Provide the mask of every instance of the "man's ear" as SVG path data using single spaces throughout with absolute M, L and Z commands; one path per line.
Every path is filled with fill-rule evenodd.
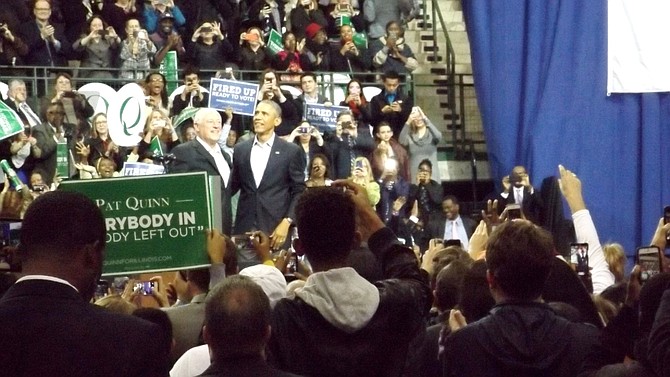
M 490 289 L 494 289 L 497 287 L 497 283 L 495 280 L 494 273 L 491 271 L 487 269 L 486 275 L 486 279 Z
M 276 117 L 274 121 L 274 126 L 276 127 L 280 125 L 282 121 L 282 118 L 280 117 Z
M 206 344 L 211 344 L 212 337 L 211 336 L 206 325 L 203 325 L 202 329 L 202 333 L 203 339 Z
M 361 234 L 357 229 L 354 233 L 354 237 L 353 238 L 351 247 L 353 251 L 354 250 L 360 248 L 362 241 L 362 236 Z
M 81 250 L 84 256 L 84 260 L 86 267 L 101 270 L 103 263 L 105 255 L 104 250 L 100 245 L 100 241 L 95 241 L 95 242 L 83 245 L 81 248 Z

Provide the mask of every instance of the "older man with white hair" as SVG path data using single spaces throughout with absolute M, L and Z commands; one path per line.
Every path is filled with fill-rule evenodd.
M 197 135 L 196 139 L 179 145 L 172 150 L 176 159 L 171 172 L 178 173 L 204 171 L 211 175 L 220 176 L 222 181 L 221 199 L 222 203 L 223 233 L 230 235 L 232 214 L 230 203 L 230 183 L 232 163 L 228 155 L 222 151 L 221 147 L 217 144 L 222 132 L 222 120 L 220 115 L 216 110 L 209 108 L 201 108 L 194 117 L 194 125 Z

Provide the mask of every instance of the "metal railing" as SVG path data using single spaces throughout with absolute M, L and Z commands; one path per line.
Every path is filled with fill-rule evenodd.
M 445 59 L 444 64 L 446 71 L 448 93 L 447 98 L 451 118 L 450 122 L 452 126 L 451 135 L 454 148 L 463 141 L 458 139 L 458 127 L 456 127 L 458 115 L 456 103 L 455 66 L 455 53 L 448 32 L 446 23 L 440 10 L 438 0 L 430 0 L 431 5 L 431 20 L 433 24 L 432 31 L 432 35 L 434 43 L 434 47 L 432 54 L 434 62 L 438 62 L 440 50 L 445 53 Z M 428 28 L 428 20 L 427 3 L 429 0 L 423 0 L 422 5 L 423 29 L 425 32 Z M 444 37 L 444 45 L 438 45 L 438 34 L 439 32 L 435 26 L 437 20 L 442 28 L 440 36 Z M 461 130 L 464 130 L 465 124 L 461 116 Z
M 25 81 L 29 96 L 36 99 L 51 92 L 55 84 L 54 75 L 60 72 L 74 73 L 73 78 L 73 86 L 80 87 L 88 83 L 104 83 L 117 90 L 126 84 L 134 82 L 141 85 L 142 82 L 118 77 L 120 72 L 127 71 L 119 68 L 108 68 L 104 70 L 113 74 L 114 78 L 93 78 L 83 77 L 82 73 L 101 71 L 101 68 L 75 67 L 15 66 L 0 66 L 0 70 L 6 72 L 12 70 L 19 73 L 11 76 L 0 76 L 0 82 L 8 83 L 11 79 L 19 79 Z M 364 87 L 372 86 L 382 88 L 381 83 L 376 79 L 381 72 L 353 73 L 353 75 L 348 72 L 323 72 L 315 72 L 319 84 L 320 93 L 332 100 L 336 97 L 336 93 L 341 93 L 341 90 L 346 90 L 346 86 L 350 79 L 354 77 L 360 80 Z M 236 79 L 241 81 L 256 82 L 262 71 L 240 70 L 235 70 L 234 75 Z M 215 76 L 218 71 L 214 70 L 201 70 L 200 75 L 206 79 L 201 79 L 201 85 L 208 88 L 210 78 Z M 413 80 L 409 74 L 401 83 L 406 94 L 414 93 Z M 281 81 L 281 85 L 290 85 L 299 87 L 300 83 L 296 81 Z M 172 81 L 168 80 L 165 86 L 174 85 L 182 85 L 181 80 Z M 278 77 L 289 73 L 277 71 Z M 157 68 L 145 72 L 151 73 L 158 72 Z M 132 71 L 136 73 L 145 71 Z M 371 97 L 366 99 L 370 101 Z

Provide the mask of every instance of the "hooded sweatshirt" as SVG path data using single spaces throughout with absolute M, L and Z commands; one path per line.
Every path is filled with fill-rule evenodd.
M 446 376 L 541 376 L 546 377 L 577 376 L 582 369 L 584 360 L 596 357 L 600 351 L 599 332 L 594 326 L 578 323 L 572 323 L 558 316 L 546 304 L 530 302 L 531 303 L 508 303 L 496 305 L 488 316 L 451 334 L 445 342 Z

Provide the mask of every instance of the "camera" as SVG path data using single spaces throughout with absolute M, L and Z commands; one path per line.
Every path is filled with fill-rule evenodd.
M 102 29 L 97 31 L 99 35 L 103 37 L 107 36 L 108 33 L 107 30 Z
M 636 254 L 635 263 L 641 266 L 640 278 L 640 282 L 644 283 L 654 275 L 663 272 L 662 254 L 659 248 L 655 246 L 650 246 L 646 247 L 638 247 L 636 250 Z
M 299 128 L 299 132 L 302 134 L 308 134 L 310 132 L 309 128 L 311 127 L 308 126 L 302 126 Z
M 35 185 L 33 188 L 33 192 L 38 193 L 40 193 L 48 191 L 48 186 L 44 184 L 40 184 L 42 185 Z
M 212 27 L 202 27 L 201 30 L 201 32 L 205 33 L 212 32 Z
M 236 235 L 231 237 L 234 243 L 238 250 L 244 250 L 242 249 L 252 250 L 254 249 L 253 242 L 253 236 L 247 235 Z
M 143 295 L 152 295 L 154 290 L 158 290 L 158 284 L 157 282 L 147 281 L 140 281 L 142 282 L 137 282 L 134 287 L 134 291 L 139 293 Z

